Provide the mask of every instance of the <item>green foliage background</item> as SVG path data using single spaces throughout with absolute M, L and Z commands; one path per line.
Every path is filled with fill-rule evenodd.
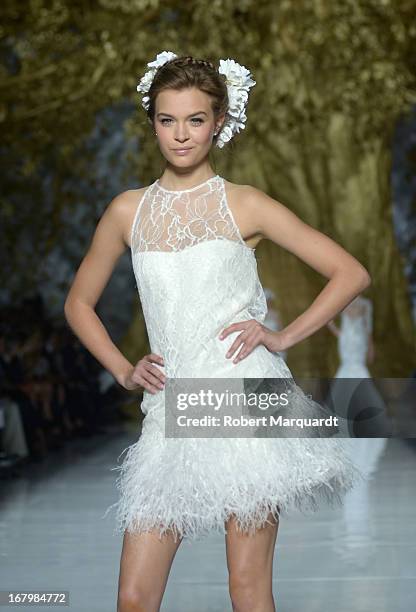
M 1 198 L 2 220 L 7 228 L 5 248 L 12 257 L 14 274 L 21 274 L 25 282 L 36 282 L 36 266 L 19 260 L 19 241 L 22 225 L 30 223 L 36 262 L 42 259 L 58 240 L 62 213 L 75 205 L 75 196 L 61 187 L 68 176 L 87 176 L 91 158 L 83 149 L 84 138 L 94 127 L 97 112 L 126 98 L 136 103 L 138 111 L 125 122 L 126 139 L 140 140 L 140 154 L 129 156 L 129 170 L 135 172 L 139 184 L 147 184 L 161 173 L 164 165 L 137 97 L 136 85 L 151 60 L 164 49 L 217 61 L 230 56 L 250 68 L 257 83 L 250 96 L 246 129 L 227 147 L 213 154 L 214 169 L 234 182 L 254 184 L 285 204 L 308 223 L 332 237 L 366 265 L 373 279 L 369 294 L 374 303 L 376 360 L 371 369 L 373 376 L 407 376 L 414 363 L 415 333 L 402 261 L 394 239 L 391 206 L 391 140 L 395 122 L 416 102 L 416 2 L 401 0 L 278 0 L 198 0 L 186 2 L 150 0 L 21 0 L 4 0 L 1 7 L 0 119 L 2 123 L 2 158 L 14 169 L 13 180 L 5 183 Z M 262 241 L 257 251 L 261 281 L 274 290 L 284 323 L 288 323 L 307 307 L 327 281 L 272 242 Z M 324 328 L 289 352 L 289 365 L 298 375 L 333 375 L 337 364 L 335 341 Z M 137 318 L 122 345 L 132 360 L 140 357 L 147 348 L 142 319 Z M 53 165 L 52 208 L 44 206 L 39 176 L 44 167 Z M 15 195 L 30 194 L 25 209 L 15 207 Z M 11 271 L 4 265 L 2 283 Z

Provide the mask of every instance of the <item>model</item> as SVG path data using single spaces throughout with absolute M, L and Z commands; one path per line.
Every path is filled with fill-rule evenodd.
M 163 174 L 147 187 L 125 191 L 114 198 L 99 221 L 90 249 L 79 267 L 65 304 L 66 319 L 81 341 L 126 390 L 144 388 L 142 410 L 145 415 L 140 439 L 127 449 L 117 482 L 121 494 L 116 506 L 119 530 L 124 533 L 118 596 L 118 612 L 133 610 L 159 611 L 174 556 L 183 538 L 198 539 L 215 530 L 225 535 L 231 599 L 234 611 L 275 611 L 272 589 L 272 564 L 280 514 L 296 509 L 316 511 L 320 500 L 338 503 L 363 475 L 346 453 L 341 440 L 330 437 L 277 439 L 230 438 L 167 438 L 164 431 L 165 385 L 170 379 L 197 378 L 291 378 L 290 370 L 279 354 L 319 330 L 371 283 L 367 269 L 331 239 L 298 219 L 288 208 L 253 186 L 233 184 L 212 170 L 209 155 L 212 146 L 222 147 L 244 127 L 249 89 L 255 85 L 248 70 L 232 59 L 220 60 L 219 65 L 166 51 L 159 53 L 137 87 L 166 165 Z M 266 298 L 258 277 L 255 250 L 261 238 L 269 239 L 290 251 L 330 280 L 308 309 L 281 331 L 270 330 L 263 324 L 267 311 Z M 94 309 L 120 255 L 129 247 L 152 352 L 132 365 L 114 345 Z M 298 390 L 294 404 L 299 414 L 319 414 L 320 406 Z
M 371 376 L 367 366 L 367 360 L 372 363 L 374 356 L 374 344 L 372 335 L 373 325 L 373 309 L 371 301 L 362 295 L 358 295 L 340 314 L 341 318 L 341 324 L 339 329 L 333 321 L 328 322 L 327 326 L 338 339 L 338 349 L 340 361 L 340 365 L 335 374 L 335 378 L 365 378 Z
M 384 400 L 373 381 L 367 363 L 371 364 L 374 360 L 375 350 L 373 336 L 373 308 L 371 300 L 359 294 L 340 314 L 341 323 L 339 328 L 333 320 L 326 325 L 336 337 L 340 362 L 331 385 L 330 396 L 339 417 L 339 434 L 347 438 L 345 443 L 349 451 L 363 471 L 362 462 L 358 459 L 362 454 L 375 453 L 370 449 L 378 447 L 377 439 L 392 436 L 391 423 L 388 416 L 388 410 Z M 374 442 L 369 438 L 375 438 Z

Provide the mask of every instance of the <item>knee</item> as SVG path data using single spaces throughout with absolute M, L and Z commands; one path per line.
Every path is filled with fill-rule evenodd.
M 258 609 L 263 609 L 268 602 L 273 600 L 271 585 L 264 575 L 259 576 L 257 572 L 241 570 L 230 575 L 229 582 L 229 591 L 233 608 L 233 612 L 252 612 Z
M 153 596 L 144 590 L 136 589 L 123 588 L 119 590 L 117 605 L 117 612 L 159 612 L 160 607 L 160 603 L 157 597 Z

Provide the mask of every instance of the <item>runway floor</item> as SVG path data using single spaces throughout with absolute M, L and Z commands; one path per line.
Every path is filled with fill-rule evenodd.
M 416 448 L 410 441 L 395 439 L 360 439 L 355 459 L 373 474 L 370 480 L 347 495 L 342 509 L 325 509 L 308 517 L 298 514 L 280 520 L 274 560 L 274 595 L 278 612 L 411 612 L 416 598 Z M 122 450 L 137 439 L 137 432 L 125 430 L 117 435 L 95 437 L 70 443 L 43 463 L 32 466 L 18 479 L 0 482 L 3 491 L 0 512 L 1 590 L 27 590 L 70 591 L 70 609 L 79 612 L 116 612 L 117 586 L 122 537 L 114 535 L 114 514 L 102 519 L 105 509 L 118 498 L 114 484 L 117 472 L 111 470 Z M 224 536 L 215 534 L 199 542 L 182 542 L 173 564 L 161 612 L 232 612 L 228 589 Z M 4 606 L 2 610 L 31 610 L 35 608 Z

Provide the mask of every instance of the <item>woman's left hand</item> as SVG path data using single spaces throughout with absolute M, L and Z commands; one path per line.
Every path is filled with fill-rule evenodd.
M 279 331 L 273 331 L 266 327 L 254 318 L 247 321 L 236 322 L 223 329 L 219 337 L 222 341 L 230 333 L 240 330 L 244 330 L 237 336 L 226 354 L 226 358 L 231 358 L 238 348 L 243 345 L 238 354 L 233 361 L 234 364 L 243 359 L 257 346 L 261 344 L 265 346 L 269 351 L 273 352 L 285 350 L 287 347 L 284 342 L 284 334 Z

